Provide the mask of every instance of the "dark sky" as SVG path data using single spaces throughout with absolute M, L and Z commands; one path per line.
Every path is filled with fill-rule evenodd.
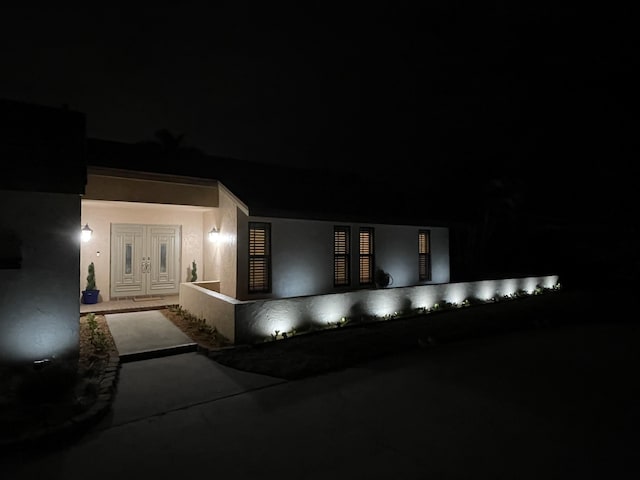
M 230 6 L 155 8 L 0 8 L 1 97 L 54 106 L 63 105 L 86 113 L 89 137 L 135 142 L 151 139 L 155 130 L 165 128 L 185 135 L 186 143 L 210 154 L 268 163 L 359 168 L 381 163 L 391 176 L 405 166 L 413 168 L 409 181 L 422 181 L 435 171 L 473 177 L 478 171 L 510 168 L 522 172 L 564 165 L 579 177 L 609 175 L 602 165 L 625 164 L 637 142 L 635 127 L 630 121 L 637 107 L 637 54 L 633 48 L 636 32 L 631 11 L 615 10 L 604 3 L 595 11 L 566 7 L 560 2 L 510 6 L 511 2 L 439 2 L 438 6 L 418 9 L 419 2 L 358 2 L 358 8 L 346 2 L 302 2 L 305 7 L 277 8 L 270 1 L 253 4 L 237 1 Z M 597 174 L 583 163 L 596 159 Z
M 3 74 L 0 83 L 0 96 L 53 105 L 68 104 L 71 108 L 87 112 L 89 136 L 134 142 L 150 138 L 155 130 L 162 128 L 185 134 L 187 142 L 209 153 L 259 161 L 298 164 L 326 162 L 338 165 L 346 159 L 359 158 L 363 143 L 390 143 L 379 134 L 399 140 L 405 136 L 416 137 L 416 121 L 423 114 L 416 109 L 419 76 L 423 61 L 418 32 L 419 19 L 412 10 L 382 5 L 365 10 L 344 8 L 330 9 L 327 3 L 299 10 L 259 8 L 232 1 L 233 7 L 104 10 L 3 9 Z

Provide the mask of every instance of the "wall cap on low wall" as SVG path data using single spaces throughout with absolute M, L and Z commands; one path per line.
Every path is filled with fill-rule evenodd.
M 189 288 L 193 288 L 205 294 L 219 299 L 227 302 L 234 305 L 246 303 L 248 302 L 241 301 L 223 294 L 198 285 L 198 283 L 208 283 L 206 282 L 181 282 L 181 287 Z

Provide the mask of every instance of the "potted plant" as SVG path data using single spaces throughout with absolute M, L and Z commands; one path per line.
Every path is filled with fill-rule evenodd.
M 192 263 L 191 273 L 191 277 L 190 282 L 196 282 L 197 280 L 197 266 L 195 260 Z
M 87 281 L 85 290 L 82 291 L 82 304 L 94 304 L 98 302 L 98 297 L 100 290 L 96 289 L 95 274 L 95 269 L 94 264 L 95 263 L 91 262 L 88 268 L 88 275 L 86 278 Z

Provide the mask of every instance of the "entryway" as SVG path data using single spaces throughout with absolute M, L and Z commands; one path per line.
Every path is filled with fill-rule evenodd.
M 106 301 L 95 304 L 80 304 L 80 316 L 90 313 L 104 315 L 117 348 L 121 362 L 125 362 L 170 355 L 197 350 L 197 344 L 162 314 L 162 309 L 178 305 L 179 298 L 178 295 L 148 298 L 138 301 L 133 298 Z
M 111 271 L 110 294 L 111 298 L 157 295 L 174 295 L 179 293 L 180 279 L 181 229 L 180 225 L 156 225 L 126 224 L 120 223 L 111 225 Z

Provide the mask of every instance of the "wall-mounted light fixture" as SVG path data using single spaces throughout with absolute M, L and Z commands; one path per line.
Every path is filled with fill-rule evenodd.
M 219 233 L 219 231 L 214 227 L 212 227 L 211 231 L 209 231 L 208 235 L 209 241 L 213 241 L 217 240 Z
M 88 225 L 89 224 L 86 224 L 82 227 L 81 232 L 81 238 L 83 242 L 85 242 L 89 241 L 92 235 L 93 231 Z

